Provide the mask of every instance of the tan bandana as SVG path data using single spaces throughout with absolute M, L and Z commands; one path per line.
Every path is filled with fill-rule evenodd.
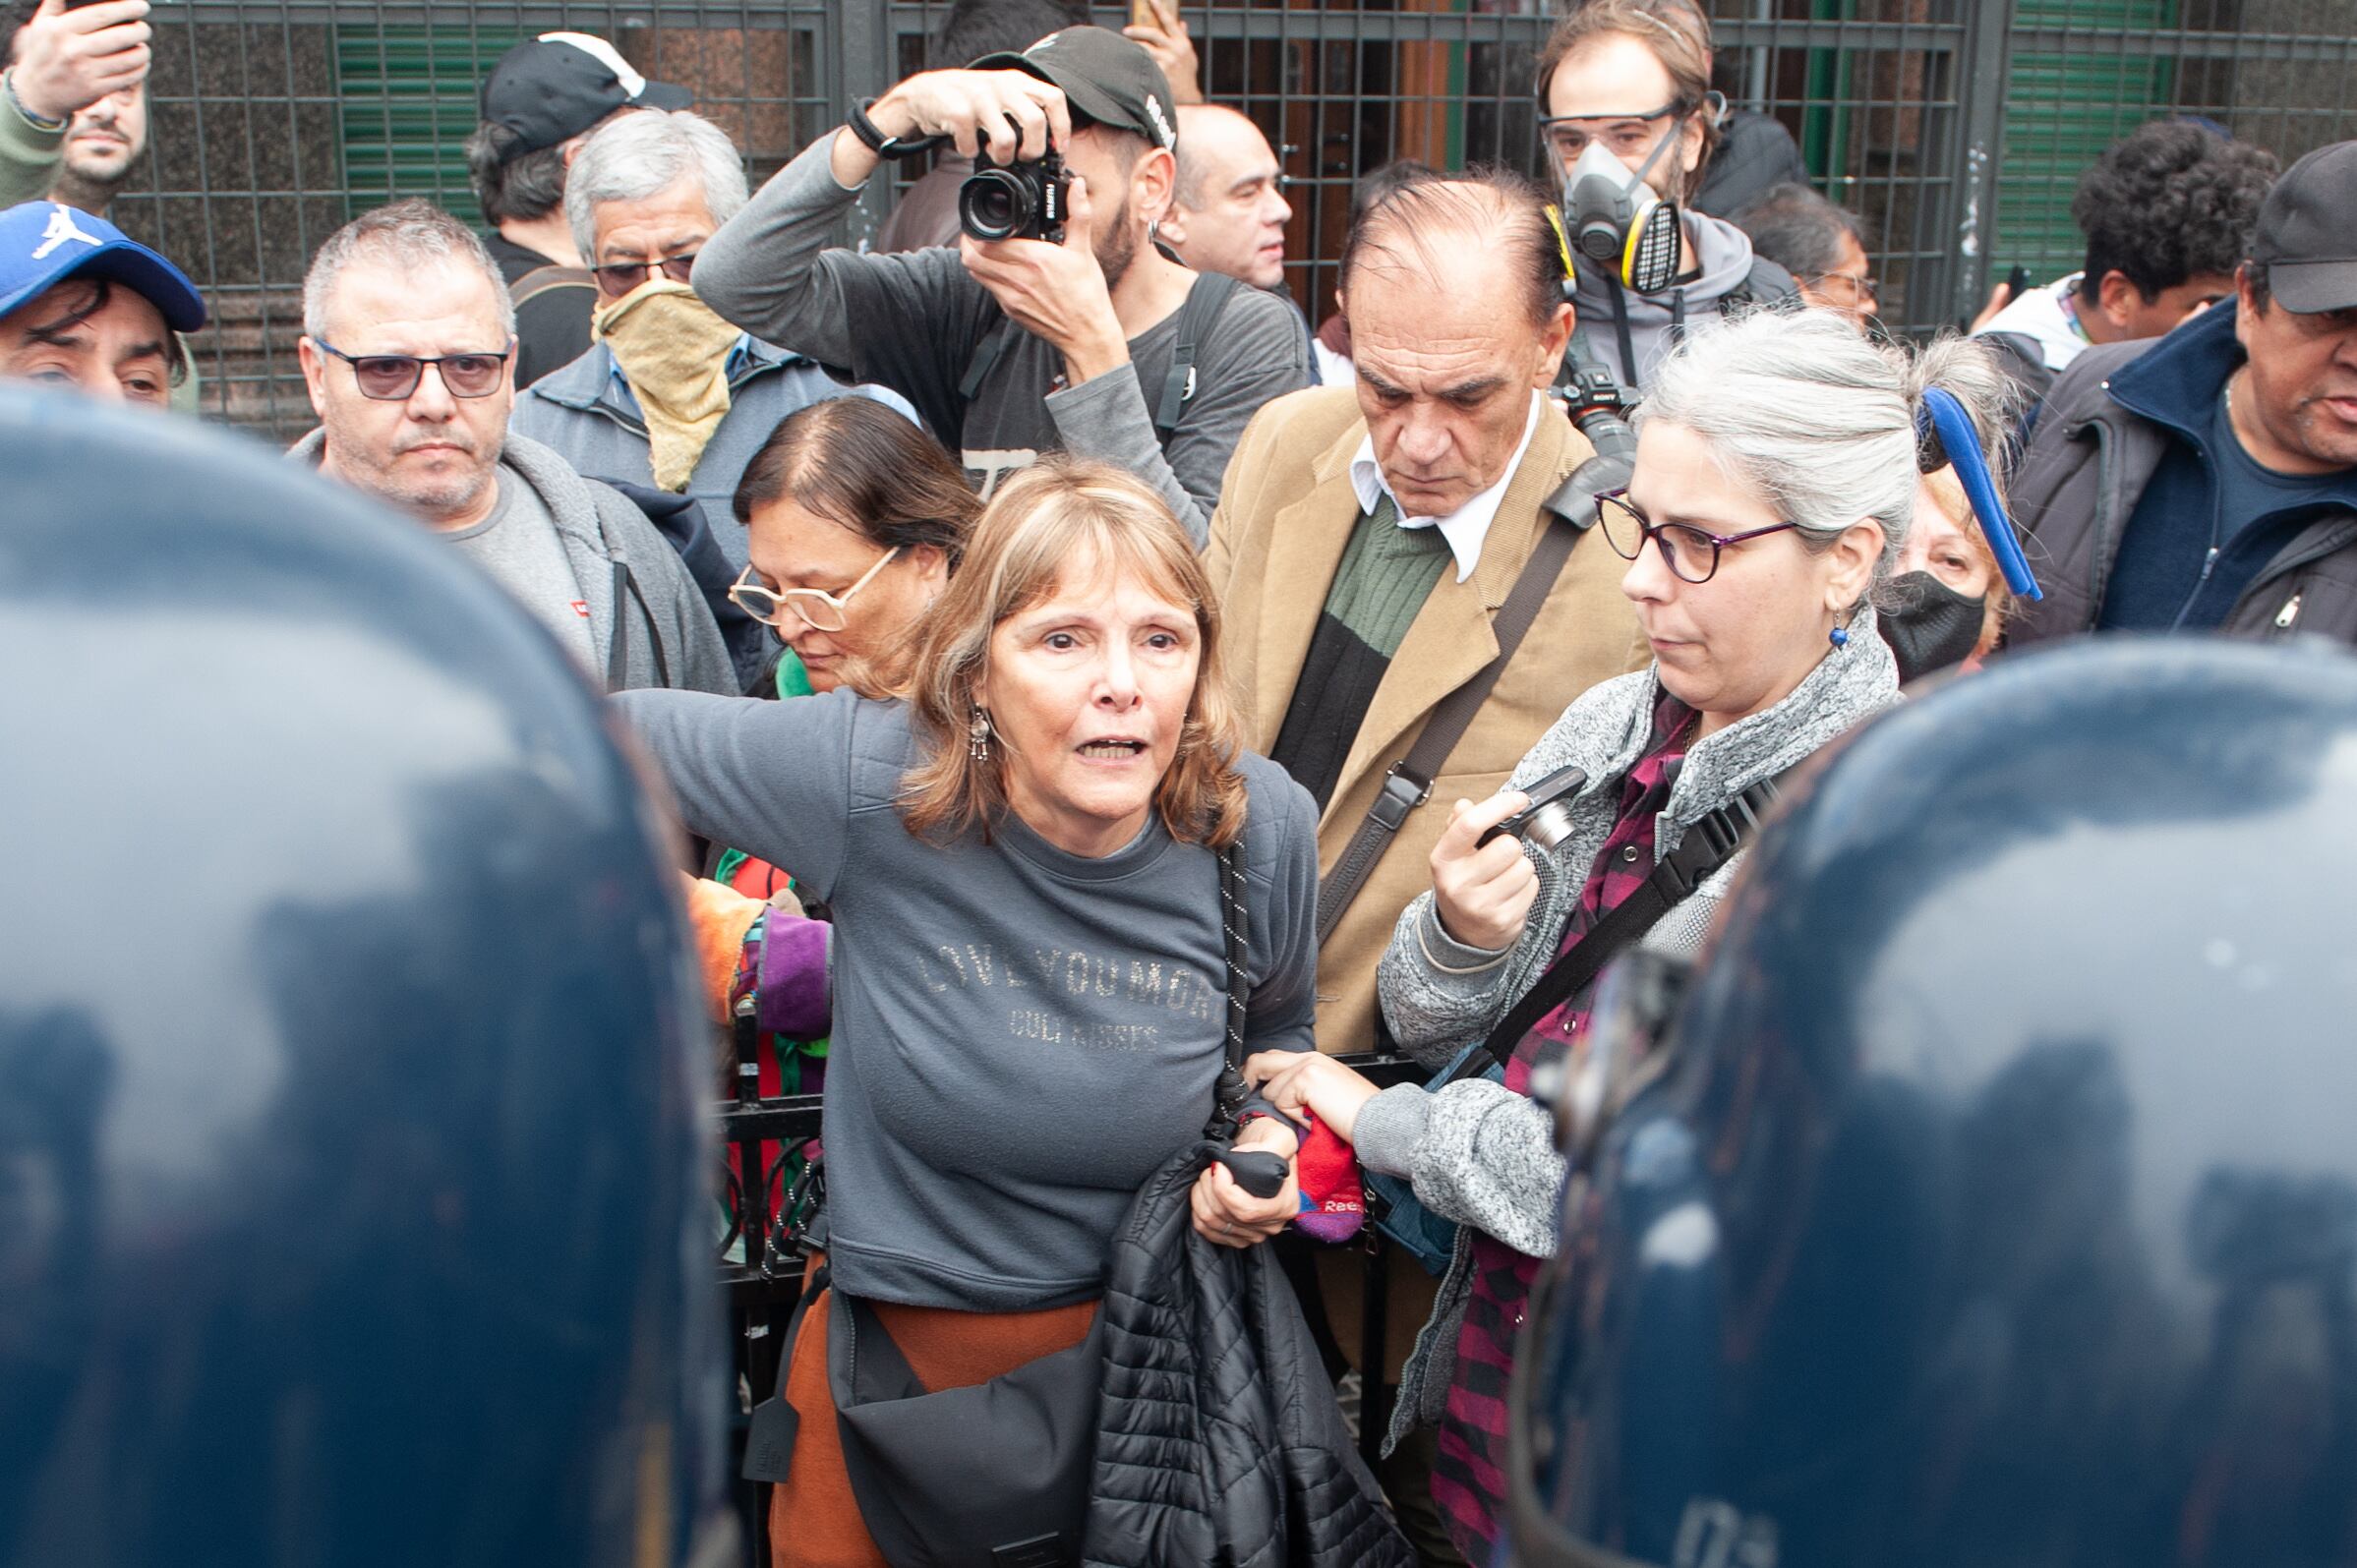
M 592 338 L 609 346 L 628 382 L 650 433 L 650 464 L 656 486 L 667 491 L 682 494 L 706 445 L 731 405 L 727 360 L 741 333 L 708 307 L 688 285 L 658 275 L 592 315 Z

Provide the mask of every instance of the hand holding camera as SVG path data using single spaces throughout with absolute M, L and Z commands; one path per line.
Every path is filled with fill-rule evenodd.
M 989 291 L 1009 317 L 1027 330 L 1057 348 L 1065 356 L 1067 382 L 1077 385 L 1130 362 L 1127 339 L 1113 306 L 1109 286 L 1094 250 L 1095 214 L 1086 180 L 1065 172 L 1060 179 L 1064 215 L 1055 238 L 1022 234 L 977 238 L 970 220 L 960 241 L 962 258 L 970 274 Z M 1016 203 L 1000 207 L 994 195 L 982 215 L 1012 222 Z M 962 191 L 962 216 L 969 217 L 967 197 Z
M 1002 166 L 1042 157 L 1065 146 L 1072 134 L 1071 115 L 1062 89 L 1037 77 L 1018 70 L 946 70 L 921 73 L 904 80 L 876 101 L 867 113 L 877 128 L 897 141 L 938 137 L 949 140 L 960 153 L 972 157 L 986 156 Z
M 1531 797 L 1508 788 L 1480 803 L 1458 800 L 1431 857 L 1436 910 L 1444 929 L 1454 941 L 1488 952 L 1503 951 L 1519 938 L 1538 890 L 1537 874 L 1516 838 L 1491 835 L 1491 831 L 1531 808 Z

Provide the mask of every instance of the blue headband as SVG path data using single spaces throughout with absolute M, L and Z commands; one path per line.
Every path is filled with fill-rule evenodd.
M 1916 428 L 1924 448 L 1920 464 L 1927 473 L 1947 464 L 1954 467 L 2004 579 L 2015 595 L 2030 600 L 2042 600 L 2042 593 L 2028 563 L 1995 488 L 1974 423 L 1961 402 L 1949 392 L 1933 386 L 1924 391 Z

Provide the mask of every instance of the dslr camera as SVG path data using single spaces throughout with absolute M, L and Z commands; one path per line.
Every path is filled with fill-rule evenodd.
M 976 170 L 959 189 L 959 211 L 963 232 L 978 240 L 1035 239 L 1058 245 L 1065 239 L 1069 183 L 1062 158 L 1052 150 L 1040 158 L 997 165 L 985 151 L 976 155 Z

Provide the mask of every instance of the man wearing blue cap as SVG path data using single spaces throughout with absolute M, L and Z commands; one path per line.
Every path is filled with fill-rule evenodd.
M 103 398 L 164 406 L 188 369 L 185 352 L 174 333 L 199 330 L 206 322 L 206 306 L 191 280 L 159 254 L 129 239 L 107 221 L 59 203 L 25 203 L 0 213 L 0 377 L 54 383 Z

